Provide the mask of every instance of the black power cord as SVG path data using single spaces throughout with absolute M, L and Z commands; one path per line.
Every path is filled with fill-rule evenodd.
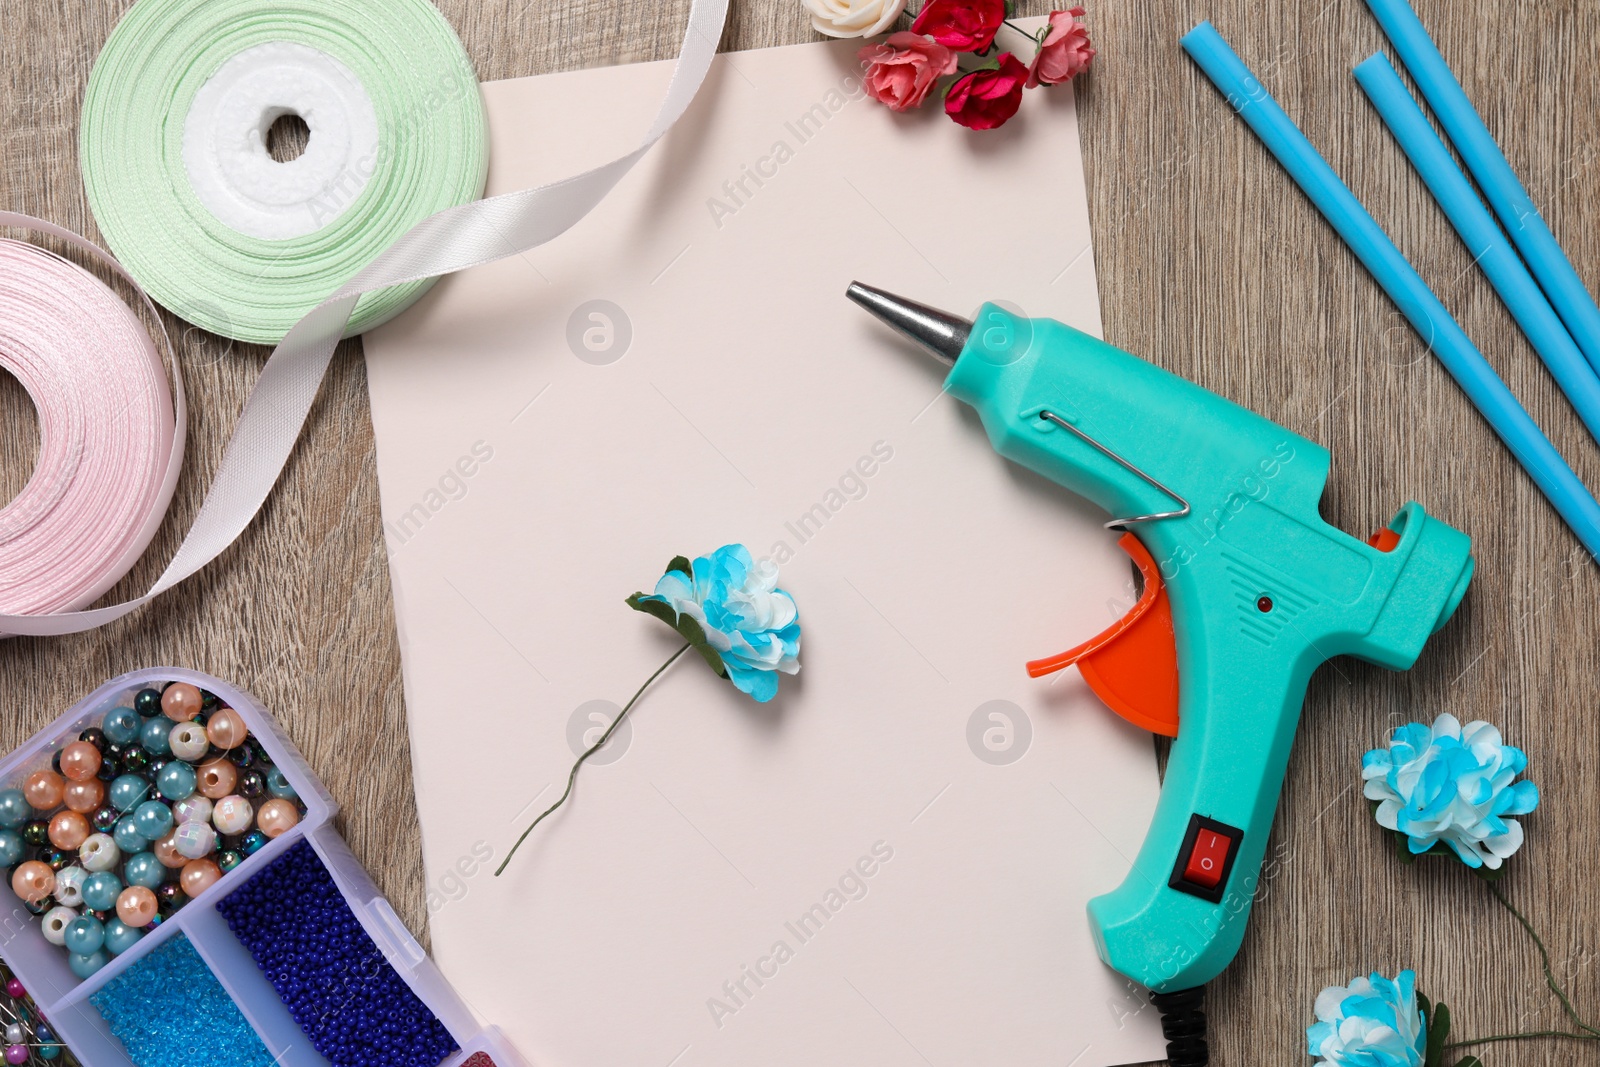
M 1206 1018 L 1203 1010 L 1204 998 L 1204 986 L 1189 989 L 1165 993 L 1152 993 L 1151 1001 L 1161 1013 L 1163 1033 L 1168 1042 L 1167 1053 L 1171 1067 L 1208 1067 L 1209 1053 L 1206 1038 Z

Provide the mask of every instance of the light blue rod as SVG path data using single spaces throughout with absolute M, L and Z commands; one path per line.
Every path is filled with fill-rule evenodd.
M 1510 311 L 1591 432 L 1600 441 L 1600 381 L 1523 262 L 1471 186 L 1385 56 L 1377 53 L 1353 69 L 1357 80 Z
M 1410 264 L 1352 193 L 1208 21 L 1200 24 L 1182 38 L 1182 45 L 1360 259 L 1544 493 L 1593 558 L 1600 557 L 1600 506 Z
M 1596 372 L 1600 372 L 1600 310 L 1537 210 L 1517 176 L 1407 0 L 1365 0 L 1425 99 L 1562 319 L 1570 333 Z

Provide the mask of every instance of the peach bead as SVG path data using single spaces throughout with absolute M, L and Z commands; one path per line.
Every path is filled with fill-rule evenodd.
M 26 902 L 31 903 L 42 901 L 54 891 L 56 883 L 55 872 L 46 864 L 40 861 L 32 860 L 20 864 L 15 870 L 12 876 L 12 887 L 17 896 Z
M 181 873 L 180 884 L 183 891 L 190 899 L 195 898 L 220 879 L 222 873 L 216 862 L 203 858 L 188 862 Z
M 276 798 L 262 803 L 257 813 L 257 827 L 270 838 L 275 838 L 295 826 L 299 820 L 299 814 L 294 802 L 281 798 Z
M 97 778 L 93 778 L 86 781 L 72 781 L 67 783 L 63 792 L 63 802 L 70 811 L 86 814 L 92 812 L 104 804 L 106 793 L 105 783 Z
M 30 806 L 40 812 L 50 811 L 61 805 L 65 783 L 63 777 L 49 770 L 41 770 L 28 776 L 24 783 L 23 789 L 25 798 Z
M 53 846 L 64 851 L 75 851 L 87 838 L 92 831 L 88 821 L 81 813 L 70 810 L 63 810 L 54 815 L 48 824 L 48 837 Z
M 212 800 L 219 800 L 231 794 L 237 782 L 238 769 L 228 760 L 219 758 L 199 766 L 197 774 L 197 788 L 201 795 Z
M 234 835 L 244 833 L 250 826 L 255 812 L 249 800 L 239 795 L 231 795 L 216 801 L 212 815 L 212 823 L 218 832 L 225 835 Z
M 248 736 L 248 729 L 242 716 L 234 709 L 223 707 L 215 711 L 206 722 L 206 733 L 211 743 L 224 750 L 238 747 Z
M 182 722 L 193 720 L 202 709 L 202 697 L 199 689 L 191 684 L 179 682 L 171 685 L 164 691 L 161 700 L 162 711 L 169 718 L 175 721 Z
M 60 763 L 61 773 L 68 779 L 75 781 L 84 781 L 94 779 L 102 763 L 101 752 L 92 744 L 85 741 L 76 741 L 65 746 L 60 753 Z
M 138 929 L 146 926 L 155 918 L 158 908 L 157 898 L 151 890 L 142 886 L 131 886 L 124 889 L 117 898 L 116 905 L 117 916 L 127 926 Z
M 176 828 L 158 840 L 152 844 L 152 851 L 163 866 L 172 869 L 182 868 L 190 861 L 178 852 L 175 839 Z

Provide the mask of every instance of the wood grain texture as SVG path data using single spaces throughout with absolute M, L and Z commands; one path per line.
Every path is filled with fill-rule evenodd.
M 1477 580 L 1460 614 L 1405 675 L 1338 660 L 1314 678 L 1255 915 L 1238 962 L 1211 989 L 1217 1064 L 1300 1063 L 1311 1002 L 1319 988 L 1371 969 L 1416 968 L 1424 991 L 1452 1005 L 1462 1035 L 1562 1026 L 1531 943 L 1478 882 L 1452 863 L 1397 864 L 1353 784 L 1361 753 L 1395 724 L 1445 711 L 1494 719 L 1527 753 L 1546 800 L 1503 886 L 1545 936 L 1555 968 L 1590 1021 L 1600 1020 L 1599 791 L 1591 765 L 1600 746 L 1600 573 L 1375 285 L 1180 50 L 1176 39 L 1202 17 L 1215 22 L 1419 268 L 1589 484 L 1600 485 L 1600 454 L 1362 97 L 1347 71 L 1383 43 L 1362 5 L 1321 0 L 1215 0 L 1210 4 L 1106 0 L 1089 13 L 1100 57 L 1080 88 L 1080 111 L 1107 338 L 1327 444 L 1335 458 L 1324 511 L 1333 522 L 1364 533 L 1410 498 L 1476 537 Z M 238 546 L 154 607 L 89 636 L 0 642 L 0 747 L 10 749 L 107 676 L 147 664 L 181 664 L 242 682 L 272 706 L 344 807 L 342 830 L 411 929 L 425 935 L 424 889 L 360 344 L 344 345 L 275 495 Z M 1600 10 L 1587 0 L 1483 6 L 1420 0 L 1417 7 L 1584 277 L 1600 281 Z M 84 202 L 75 153 L 78 108 L 92 60 L 128 0 L 0 0 L 0 202 L 97 236 Z M 673 56 L 687 2 L 440 0 L 484 80 Z M 153 579 L 193 516 L 265 350 L 226 342 L 171 320 L 193 405 L 187 469 L 156 547 L 114 595 L 134 595 Z M 751 48 L 813 39 L 796 0 L 736 2 L 723 48 Z M 20 387 L 0 380 L 0 494 L 15 494 L 30 471 L 38 434 Z M 1596 1046 L 1546 1042 L 1490 1047 L 1484 1057 L 1494 1067 L 1600 1062 Z

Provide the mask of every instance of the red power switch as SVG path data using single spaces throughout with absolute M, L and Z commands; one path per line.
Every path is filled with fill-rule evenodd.
M 1210 889 L 1217 887 L 1227 867 L 1227 860 L 1233 841 L 1229 837 L 1206 828 L 1199 828 L 1194 843 L 1183 872 L 1183 878 L 1190 883 Z

